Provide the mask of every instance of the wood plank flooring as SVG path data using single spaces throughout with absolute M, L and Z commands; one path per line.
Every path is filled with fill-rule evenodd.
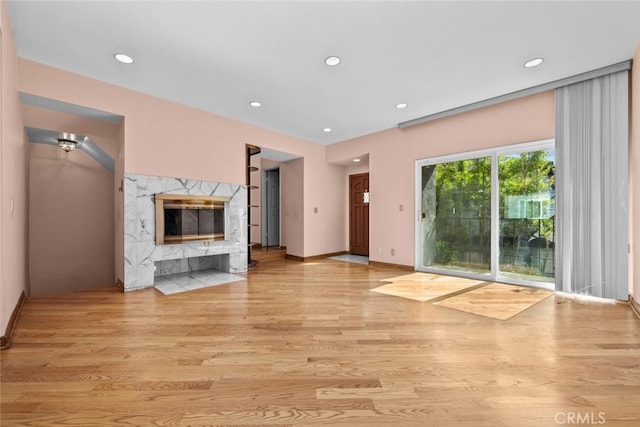
M 11 349 L 1 352 L 1 425 L 60 426 L 200 426 L 204 425 L 355 426 L 534 426 L 567 425 L 567 419 L 605 420 L 607 426 L 638 426 L 640 419 L 640 321 L 626 304 L 606 304 L 550 297 L 505 322 L 422 302 L 370 292 L 384 279 L 402 274 L 393 268 L 318 260 L 313 262 L 277 261 L 257 265 L 245 281 L 167 296 L 153 289 L 124 294 L 113 288 L 28 299 L 19 319 Z
M 382 280 L 389 283 L 372 289 L 372 291 L 395 296 L 421 301 L 427 301 L 436 299 L 462 291 L 467 290 L 479 285 L 487 283 L 480 280 L 475 280 L 443 275 L 418 272 Z
M 484 286 L 442 300 L 434 303 L 441 306 L 502 320 L 507 320 L 529 308 L 555 293 L 547 290 L 521 286 L 516 286 L 498 283 L 490 283 Z

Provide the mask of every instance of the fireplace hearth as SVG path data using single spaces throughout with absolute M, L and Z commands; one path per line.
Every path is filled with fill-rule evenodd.
M 168 194 L 155 194 L 156 212 L 156 245 L 181 243 L 192 241 L 206 241 L 225 240 L 225 205 L 230 199 L 226 197 L 180 195 Z

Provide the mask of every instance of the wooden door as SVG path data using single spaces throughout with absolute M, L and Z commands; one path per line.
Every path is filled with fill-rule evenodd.
M 369 173 L 362 173 L 364 174 L 351 175 L 349 180 L 350 186 L 350 253 L 356 255 L 360 255 L 369 256 L 369 250 Z

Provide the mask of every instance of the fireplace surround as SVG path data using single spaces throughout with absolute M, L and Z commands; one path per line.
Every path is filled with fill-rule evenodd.
M 165 274 L 181 273 L 203 268 L 213 268 L 225 272 L 234 274 L 247 272 L 247 239 L 248 235 L 247 218 L 247 191 L 244 185 L 218 182 L 125 173 L 123 182 L 124 206 L 123 226 L 124 230 L 124 292 L 155 286 L 155 278 Z M 181 199 L 200 198 L 214 198 L 224 202 L 224 238 L 215 240 L 191 240 L 160 244 L 156 243 L 156 198 L 158 194 L 176 195 Z M 196 260 L 206 257 L 212 261 L 204 263 Z M 157 263 L 164 260 L 164 264 Z

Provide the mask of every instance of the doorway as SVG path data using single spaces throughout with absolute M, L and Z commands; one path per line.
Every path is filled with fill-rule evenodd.
M 263 181 L 262 225 L 262 246 L 269 247 L 280 246 L 280 168 L 264 170 Z
M 349 227 L 350 245 L 350 253 L 356 255 L 369 256 L 369 173 L 349 175 L 349 213 L 350 223 Z

